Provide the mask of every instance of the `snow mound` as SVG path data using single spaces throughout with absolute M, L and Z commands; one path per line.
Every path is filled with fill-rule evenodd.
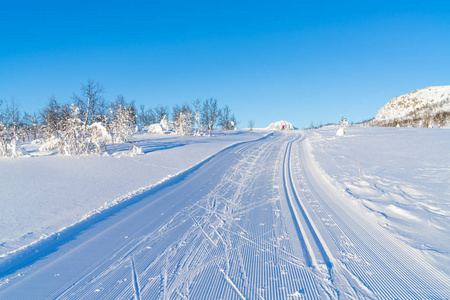
M 417 90 L 406 94 L 398 96 L 392 99 L 379 110 L 375 118 L 375 125 L 388 126 L 418 126 L 422 127 L 441 126 L 446 126 L 450 121 L 450 86 L 435 86 Z
M 344 136 L 345 134 L 345 132 L 344 127 L 340 127 L 336 133 L 336 136 Z
M 150 133 L 164 134 L 168 133 L 173 130 L 173 126 L 172 122 L 167 121 L 166 116 L 164 116 L 160 123 L 152 124 L 144 128 L 146 130 Z
M 282 121 L 275 122 L 269 125 L 266 129 L 269 130 L 282 130 L 284 124 L 284 130 L 295 130 L 295 128 L 291 123 L 282 120 Z
M 149 133 L 153 133 L 164 134 L 164 131 L 161 125 L 162 124 L 152 124 L 150 125 L 146 127 L 145 126 L 145 130 L 149 132 Z

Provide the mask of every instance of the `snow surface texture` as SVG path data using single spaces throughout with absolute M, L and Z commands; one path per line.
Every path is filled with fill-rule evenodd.
M 430 263 L 450 274 L 450 130 L 446 129 L 402 128 L 365 128 L 347 127 L 345 137 L 335 137 L 335 129 L 324 129 L 308 131 L 308 139 L 315 159 L 334 185 L 338 186 L 342 191 L 351 196 L 355 203 L 361 206 L 376 216 L 380 225 L 402 240 L 425 254 Z
M 179 176 L 162 188 L 134 197 L 134 202 L 84 227 L 71 233 L 65 231 L 49 245 L 54 248 L 36 247 L 28 253 L 0 260 L 0 299 L 268 299 L 448 299 L 450 295 L 450 277 L 424 261 L 423 255 L 379 226 L 377 217 L 355 204 L 350 195 L 332 186 L 313 160 L 304 133 L 296 131 L 278 131 L 256 141 L 235 145 L 220 152 L 194 169 Z M 35 256 L 35 260 L 27 264 L 29 256 Z
M 284 126 L 284 130 L 293 130 L 295 129 L 293 125 L 291 123 L 281 120 L 283 121 L 274 122 L 276 123 L 272 123 L 265 129 L 268 130 L 283 130 L 283 124 Z
M 0 257 L 54 233 L 146 190 L 158 183 L 194 165 L 227 146 L 237 142 L 246 141 L 261 137 L 268 132 L 233 131 L 229 132 L 215 131 L 213 137 L 181 137 L 154 135 L 144 133 L 133 135 L 134 146 L 130 148 L 128 144 L 109 145 L 109 156 L 66 156 L 56 155 L 52 152 L 39 152 L 40 144 L 33 143 L 24 146 L 29 152 L 30 156 L 21 158 L 0 158 Z
M 446 126 L 450 120 L 446 114 L 450 113 L 450 86 L 435 86 L 422 89 L 416 90 L 407 94 L 395 97 L 391 100 L 379 110 L 375 118 L 375 125 L 379 125 L 390 124 L 395 125 L 403 122 L 406 120 L 420 120 L 417 125 L 422 127 L 437 126 Z

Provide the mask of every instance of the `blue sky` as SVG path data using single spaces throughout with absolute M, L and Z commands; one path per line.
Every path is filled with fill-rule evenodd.
M 105 88 L 104 98 L 112 100 L 121 93 L 128 100 L 151 107 L 161 104 L 168 106 L 213 97 L 222 105 L 228 104 L 240 122 L 239 127 L 247 127 L 249 119 L 254 120 L 257 127 L 264 127 L 272 122 L 284 119 L 299 127 L 338 121 L 342 115 L 355 122 L 371 118 L 391 98 L 426 86 L 450 84 L 450 5 L 447 1 L 174 1 L 0 1 L 0 99 L 17 98 L 22 111 L 39 112 L 53 95 L 61 102 L 69 102 L 73 93 L 88 79 L 100 81 Z

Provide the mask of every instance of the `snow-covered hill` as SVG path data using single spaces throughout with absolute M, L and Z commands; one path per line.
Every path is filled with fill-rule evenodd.
M 450 86 L 433 86 L 411 92 L 407 94 L 398 96 L 391 100 L 379 110 L 373 122 L 374 126 L 410 126 L 419 127 L 442 126 L 447 126 L 450 122 Z
M 281 129 L 288 130 L 295 130 L 296 128 L 290 123 L 286 121 L 282 120 L 281 121 L 275 122 L 269 125 L 266 129 L 269 130 L 283 130 Z M 284 129 L 283 127 L 284 124 Z

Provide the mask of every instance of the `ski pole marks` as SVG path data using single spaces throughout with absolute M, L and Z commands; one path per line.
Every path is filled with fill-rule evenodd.
M 67 290 L 61 297 L 89 295 L 88 290 L 97 290 L 99 284 L 114 278 L 122 283 L 109 290 L 104 289 L 94 295 L 105 297 L 127 294 L 127 289 L 134 286 L 130 293 L 135 297 L 138 290 L 140 298 L 164 299 L 181 298 L 186 299 L 207 298 L 248 299 L 293 298 L 289 295 L 301 295 L 313 299 L 319 299 L 321 294 L 313 272 L 307 269 L 301 259 L 293 254 L 280 205 L 279 189 L 274 189 L 280 166 L 280 142 L 285 140 L 284 136 L 279 136 L 269 143 L 250 143 L 244 145 L 224 161 L 234 162 L 216 179 L 202 178 L 203 185 L 202 192 L 196 192 L 188 197 L 195 199 L 197 194 L 204 195 L 191 204 L 183 207 L 168 221 L 146 234 L 136 237 L 132 249 L 125 250 L 128 246 L 115 254 L 113 262 L 110 267 L 104 266 L 96 278 L 86 281 L 82 289 Z M 131 254 L 133 258 L 134 281 L 130 280 L 128 286 L 118 279 L 122 277 L 122 270 L 128 266 L 123 263 Z M 139 282 L 139 289 L 132 283 Z
M 302 138 L 297 132 L 275 134 L 263 140 L 242 144 L 226 151 L 212 159 L 183 180 L 174 184 L 123 210 L 80 234 L 76 240 L 64 246 L 71 250 L 60 254 L 56 251 L 32 268 L 25 270 L 20 278 L 0 286 L 0 297 L 23 295 L 32 286 L 35 298 L 70 299 L 104 299 L 108 298 L 133 299 L 241 299 L 406 298 L 447 298 L 449 283 L 447 276 L 430 275 L 434 270 L 416 262 L 416 256 L 391 238 L 387 238 L 369 222 L 353 214 L 341 201 L 338 194 L 326 189 L 326 183 L 317 179 L 304 152 Z M 88 259 L 92 262 L 69 273 L 67 266 L 76 261 L 84 262 Z M 36 281 L 52 277 L 45 286 L 36 287 Z

